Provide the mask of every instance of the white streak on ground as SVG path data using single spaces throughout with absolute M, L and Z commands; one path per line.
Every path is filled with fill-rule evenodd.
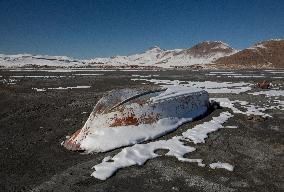
M 210 166 L 210 168 L 214 169 L 218 168 L 221 169 L 219 168 L 225 169 L 229 171 L 233 171 L 234 170 L 234 166 L 228 163 L 223 163 L 218 161 L 217 163 L 212 163 L 208 166 Z
M 144 144 L 137 144 L 133 146 L 125 148 L 120 152 L 111 158 L 108 157 L 99 164 L 92 167 L 96 170 L 91 175 L 101 180 L 105 180 L 111 176 L 119 169 L 127 167 L 134 165 L 142 165 L 148 160 L 162 155 L 159 155 L 154 152 L 159 149 L 165 149 L 169 150 L 166 154 L 166 156 L 175 156 L 178 160 L 186 162 L 197 162 L 199 166 L 205 166 L 200 159 L 190 159 L 182 157 L 187 153 L 195 151 L 195 148 L 190 146 L 185 145 L 185 141 L 190 141 L 196 144 L 205 142 L 205 140 L 209 133 L 216 131 L 221 128 L 223 128 L 222 124 L 226 122 L 229 118 L 233 116 L 230 112 L 223 112 L 217 117 L 213 117 L 212 120 L 196 126 L 192 129 L 183 132 L 182 136 L 176 136 L 168 140 L 161 140 Z
M 67 77 L 65 76 L 51 76 L 47 75 L 39 76 L 41 75 L 36 76 L 26 75 L 17 75 L 15 76 L 11 76 L 9 77 L 18 78 L 58 78 Z
M 135 77 L 144 78 L 153 77 L 157 77 L 160 75 L 156 74 L 158 75 L 143 75 L 133 74 L 130 76 Z
M 130 80 L 136 81 L 140 81 L 140 80 L 149 82 L 160 85 L 179 85 L 187 87 L 194 87 L 201 88 L 205 90 L 209 93 L 230 93 L 237 94 L 251 90 L 251 87 L 253 84 L 242 82 L 235 83 L 231 82 L 223 82 L 203 81 L 204 82 L 196 81 L 189 81 L 169 80 L 149 79 L 141 79 L 137 78 L 139 79 L 132 79 Z
M 275 74 L 284 74 L 284 71 L 269 71 L 270 73 Z
M 230 125 L 223 127 L 225 128 L 234 129 L 239 127 L 236 126 L 231 126 L 233 125 L 229 126 Z
M 266 91 L 262 91 L 250 93 L 247 94 L 256 95 L 265 95 L 267 97 L 283 96 L 284 96 L 284 90 L 268 90 Z
M 92 87 L 90 86 L 76 86 L 74 87 L 61 87 L 53 88 L 49 88 L 47 89 L 55 90 L 59 90 L 74 89 L 84 89 Z
M 16 84 L 17 80 L 15 79 L 1 79 L 0 82 L 1 83 L 5 84 L 12 85 Z
M 43 92 L 47 90 L 61 90 L 76 89 L 84 89 L 92 87 L 90 86 L 78 86 L 74 87 L 64 87 L 50 88 L 32 88 L 32 89 L 37 91 L 38 92 Z
M 72 75 L 79 76 L 101 76 L 105 74 L 90 74 L 86 73 L 84 74 L 74 74 Z
M 226 98 L 212 98 L 210 99 L 219 102 L 222 107 L 226 107 L 229 108 L 235 113 L 243 114 L 248 116 L 251 115 L 259 115 L 265 117 L 272 117 L 268 114 L 264 113 L 262 113 L 268 109 L 266 108 L 250 104 L 246 101 L 235 100 L 231 101 L 230 99 Z M 239 104 L 246 110 L 244 111 L 243 111 L 235 107 L 235 104 Z
M 228 71 L 212 71 L 208 73 L 212 74 L 233 74 L 236 72 Z
M 267 76 L 257 75 L 230 75 L 226 77 L 242 78 L 262 78 Z
M 47 90 L 44 88 L 31 88 L 34 90 L 38 92 L 45 92 Z

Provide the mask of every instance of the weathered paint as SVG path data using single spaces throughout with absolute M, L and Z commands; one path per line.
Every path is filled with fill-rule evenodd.
M 113 90 L 99 100 L 93 111 L 90 115 L 88 120 L 82 128 L 76 132 L 68 139 L 64 143 L 65 148 L 69 150 L 85 150 L 80 147 L 80 142 L 85 139 L 88 134 L 90 134 L 90 129 L 93 127 L 102 127 L 106 128 L 126 126 L 130 125 L 149 124 L 156 122 L 161 118 L 175 117 L 182 118 L 190 118 L 189 113 L 198 109 L 199 106 L 209 106 L 209 99 L 207 91 L 191 92 L 177 96 L 169 97 L 169 98 L 156 101 L 152 100 L 167 90 L 160 87 L 142 87 L 144 88 Z

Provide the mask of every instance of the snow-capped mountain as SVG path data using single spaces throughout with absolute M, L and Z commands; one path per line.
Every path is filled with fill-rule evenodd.
M 76 60 L 72 58 L 65 56 L 56 56 L 40 55 L 22 54 L 12 55 L 8 55 L 0 54 L 0 66 L 9 67 L 26 67 L 45 66 L 73 66 L 71 67 L 78 66 L 83 65 L 83 64 L 80 60 Z
M 261 42 L 243 50 L 239 51 L 232 48 L 227 44 L 220 41 L 208 41 L 200 43 L 188 49 L 178 49 L 166 50 L 156 46 L 150 48 L 142 53 L 126 56 L 118 56 L 103 58 L 96 58 L 88 60 L 77 60 L 69 57 L 63 56 L 33 55 L 29 54 L 8 55 L 0 54 L 0 67 L 44 67 L 48 66 L 57 67 L 70 67 L 103 66 L 119 67 L 130 66 L 146 66 L 165 67 L 165 68 L 177 66 L 206 65 L 206 67 L 225 68 L 284 68 L 284 39 L 275 39 Z
M 106 58 L 94 58 L 86 62 L 88 63 L 93 64 L 116 65 L 114 66 L 121 65 L 141 65 L 145 66 L 152 65 L 160 67 L 180 66 L 184 66 L 196 64 L 208 64 L 212 63 L 216 60 L 221 57 L 227 56 L 237 52 L 236 50 L 232 48 L 227 44 L 220 41 L 207 41 L 198 44 L 188 49 L 182 49 L 164 50 L 157 46 L 152 47 L 146 51 L 140 54 L 136 54 L 128 56 L 118 56 Z
M 273 39 L 271 40 L 263 41 L 232 55 L 223 57 L 216 60 L 215 64 L 217 68 L 284 68 L 284 40 L 282 39 Z

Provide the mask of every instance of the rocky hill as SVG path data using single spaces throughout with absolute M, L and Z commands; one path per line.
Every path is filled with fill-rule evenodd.
M 128 56 L 118 56 L 107 58 L 95 58 L 88 61 L 88 63 L 94 64 L 117 65 L 152 65 L 160 67 L 183 66 L 198 64 L 209 64 L 221 57 L 227 56 L 232 54 L 236 52 L 236 51 L 228 45 L 220 41 L 206 41 L 193 46 L 193 47 L 186 49 L 182 49 L 164 50 L 157 46 L 152 47 L 142 53 Z
M 256 44 L 251 47 L 245 49 L 234 54 L 220 58 L 216 60 L 214 66 L 218 68 L 232 68 L 236 69 L 243 68 L 284 68 L 284 40 L 267 40 L 269 41 L 264 41 Z
M 66 56 L 58 56 L 38 55 L 24 54 L 10 55 L 0 54 L 0 66 L 3 67 L 54 67 L 58 66 L 71 67 L 80 66 L 84 64 L 79 60 L 74 59 Z
M 190 48 L 166 50 L 156 46 L 150 48 L 144 52 L 127 56 L 116 56 L 104 58 L 96 58 L 88 60 L 77 60 L 69 57 L 63 56 L 33 55 L 28 54 L 8 55 L 0 54 L 0 67 L 85 67 L 89 66 L 112 67 L 118 67 L 116 68 L 133 66 L 140 67 L 157 67 L 168 68 L 172 67 L 211 68 L 229 68 L 233 69 L 250 68 L 284 68 L 284 40 L 277 39 L 279 40 L 269 40 L 261 42 L 243 50 L 238 51 L 232 48 L 227 44 L 220 41 L 206 41 L 195 45 Z

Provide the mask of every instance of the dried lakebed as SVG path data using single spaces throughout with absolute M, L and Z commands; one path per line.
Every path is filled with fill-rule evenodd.
M 171 190 L 169 191 L 283 191 L 283 185 L 283 136 L 283 71 L 278 70 L 266 71 L 173 71 L 136 71 L 65 70 L 1 70 L 0 75 L 1 150 L 1 176 L 0 187 L 1 191 L 151 191 Z M 132 146 L 117 149 L 109 152 L 90 155 L 67 151 L 60 144 L 66 136 L 70 135 L 84 124 L 97 101 L 105 92 L 115 88 L 134 87 L 147 84 L 195 86 L 209 92 L 210 98 L 220 102 L 224 109 L 216 109 L 205 117 L 183 125 L 175 131 L 157 139 Z M 262 90 L 253 88 L 253 83 L 265 80 L 271 81 L 273 85 L 272 90 Z M 259 115 L 259 119 L 250 119 L 252 114 Z M 122 167 L 118 167 L 122 162 L 126 163 Z M 103 179 L 103 175 L 107 176 L 104 181 L 96 178 Z

